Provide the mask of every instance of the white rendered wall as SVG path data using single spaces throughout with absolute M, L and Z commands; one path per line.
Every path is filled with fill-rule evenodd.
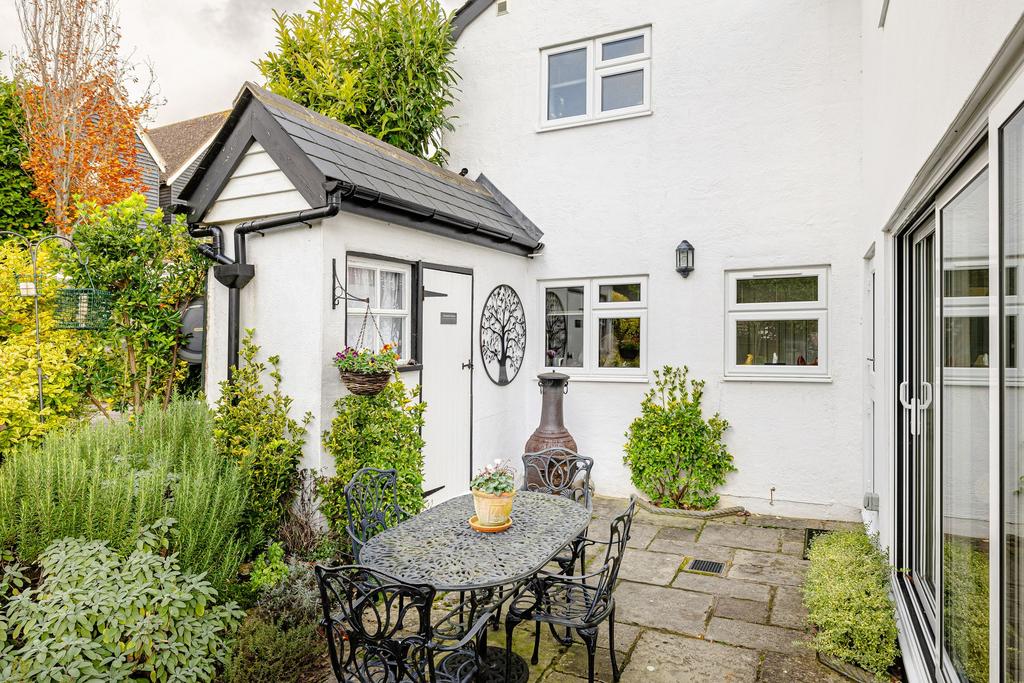
M 462 87 L 454 133 L 445 141 L 452 152 L 450 167 L 485 173 L 545 232 L 546 249 L 532 266 L 533 279 L 649 274 L 648 341 L 649 366 L 688 364 L 695 376 L 707 380 L 706 409 L 720 411 L 732 424 L 727 439 L 738 468 L 724 487 L 725 496 L 759 512 L 851 518 L 861 504 L 861 390 L 860 291 L 863 245 L 860 235 L 860 16 L 858 3 L 805 1 L 681 2 L 670 0 L 586 3 L 514 0 L 505 17 L 488 10 L 461 35 L 456 59 Z M 724 380 L 724 274 L 727 269 L 831 265 L 831 383 L 742 382 Z M 652 116 L 538 133 L 541 47 L 652 24 Z M 633 490 L 622 457 L 623 433 L 637 413 L 646 384 L 573 381 L 566 399 L 566 423 L 584 452 L 596 458 L 595 481 L 600 493 L 622 495 Z M 674 247 L 684 238 L 696 246 L 696 271 L 685 281 L 674 270 Z M 538 418 L 537 402 L 528 402 L 527 425 Z

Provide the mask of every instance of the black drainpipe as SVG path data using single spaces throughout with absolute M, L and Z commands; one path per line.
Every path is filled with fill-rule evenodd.
M 328 203 L 324 206 L 241 223 L 234 229 L 234 261 L 223 254 L 223 237 L 220 227 L 189 225 L 189 234 L 194 237 L 213 236 L 214 245 L 198 245 L 198 250 L 206 257 L 217 262 L 214 271 L 215 278 L 228 288 L 228 346 L 227 350 L 228 378 L 232 377 L 238 364 L 240 340 L 240 318 L 239 314 L 240 292 L 254 277 L 254 266 L 246 261 L 245 236 L 252 233 L 262 233 L 268 230 L 290 226 L 336 215 L 340 209 L 341 202 L 355 191 L 355 186 L 344 186 L 340 183 L 330 182 L 326 184 Z

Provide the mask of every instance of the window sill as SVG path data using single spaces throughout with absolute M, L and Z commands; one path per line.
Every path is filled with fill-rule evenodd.
M 571 382 L 615 383 L 649 383 L 651 379 L 646 375 L 613 375 L 591 374 L 574 374 L 570 372 L 566 372 L 567 368 L 542 368 L 539 373 L 558 372 L 568 375 Z
M 409 365 L 402 365 L 397 368 L 397 372 L 401 373 L 408 372 L 420 371 L 424 368 L 422 364 L 411 364 Z
M 831 375 L 745 375 L 737 374 L 731 375 L 727 374 L 723 376 L 723 381 L 730 382 L 780 382 L 803 383 L 832 383 L 832 379 Z
M 608 116 L 560 124 L 542 125 L 537 128 L 536 132 L 540 133 L 592 125 L 615 121 L 619 121 L 649 116 L 653 114 L 653 110 L 646 110 L 648 111 L 636 112 L 613 116 Z

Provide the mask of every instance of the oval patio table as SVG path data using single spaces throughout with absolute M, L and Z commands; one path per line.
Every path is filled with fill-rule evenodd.
M 519 490 L 513 501 L 512 524 L 508 530 L 498 533 L 477 532 L 469 526 L 468 520 L 475 512 L 471 493 L 441 503 L 372 538 L 360 549 L 360 562 L 409 583 L 427 583 L 444 592 L 470 592 L 516 584 L 536 574 L 587 527 L 591 518 L 590 510 L 565 497 Z M 499 681 L 504 679 L 504 648 L 489 647 L 486 656 L 488 670 L 481 678 L 486 681 Z M 518 680 L 529 673 L 525 660 L 510 652 L 515 659 L 512 664 Z

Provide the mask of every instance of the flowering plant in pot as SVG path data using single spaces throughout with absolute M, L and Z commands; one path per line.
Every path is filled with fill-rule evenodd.
M 348 346 L 334 356 L 333 364 L 339 369 L 341 378 L 350 392 L 359 395 L 373 395 L 379 393 L 385 387 L 397 368 L 398 354 L 390 344 L 385 344 L 379 352 L 368 348 L 358 349 Z
M 515 473 L 509 464 L 503 462 L 499 459 L 476 474 L 470 485 L 473 496 L 478 526 L 489 527 L 501 527 L 509 524 L 515 490 Z

